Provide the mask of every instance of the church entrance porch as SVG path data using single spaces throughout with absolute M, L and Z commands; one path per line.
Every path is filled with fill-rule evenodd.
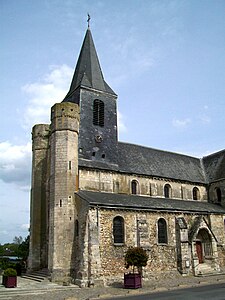
M 214 237 L 209 230 L 205 228 L 201 228 L 197 233 L 195 239 L 194 239 L 192 244 L 193 254 L 193 270 L 195 275 L 199 276 L 208 274 L 217 273 L 219 272 L 219 266 L 217 260 L 217 243 L 214 238 Z

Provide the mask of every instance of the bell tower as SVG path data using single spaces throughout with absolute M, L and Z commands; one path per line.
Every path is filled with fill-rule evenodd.
M 79 166 L 85 161 L 85 165 L 89 164 L 90 167 L 100 166 L 112 169 L 116 168 L 117 164 L 117 144 L 118 140 L 117 133 L 117 96 L 105 81 L 101 69 L 91 32 L 88 26 L 75 70 L 69 91 L 63 102 L 72 102 L 78 104 L 80 108 L 80 124 L 78 150 L 79 156 Z

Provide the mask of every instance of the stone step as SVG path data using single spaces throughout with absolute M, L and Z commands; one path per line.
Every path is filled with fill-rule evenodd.
M 201 277 L 204 276 L 209 276 L 218 275 L 222 273 L 218 271 L 217 272 L 214 268 L 213 269 L 211 265 L 205 264 L 200 264 L 197 269 L 197 273 L 199 273 L 196 275 Z
M 21 275 L 21 277 L 39 282 L 41 282 L 47 279 L 48 279 L 49 275 L 49 273 L 48 269 L 42 269 L 40 270 L 24 273 Z
M 44 281 L 46 279 L 45 277 L 41 277 L 33 274 L 22 274 L 21 276 L 22 278 L 35 281 L 40 282 Z

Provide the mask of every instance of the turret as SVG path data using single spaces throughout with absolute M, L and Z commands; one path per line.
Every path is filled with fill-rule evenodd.
M 56 104 L 51 108 L 51 125 L 50 148 L 50 191 L 49 214 L 49 250 L 48 267 L 52 275 L 52 280 L 57 281 L 68 281 L 73 271 L 73 258 L 71 262 L 73 248 L 74 238 L 74 225 L 76 217 L 76 209 L 74 205 L 74 193 L 78 188 L 78 143 L 79 121 L 79 108 L 77 104 L 66 102 L 62 103 Z
M 32 149 L 33 154 L 32 161 L 32 176 L 31 197 L 30 220 L 31 220 L 30 229 L 30 247 L 28 263 L 28 267 L 30 270 L 34 270 L 46 267 L 47 265 L 47 234 L 48 228 L 47 224 L 48 220 L 47 209 L 48 204 L 47 201 L 47 197 L 46 182 L 48 170 L 47 163 L 48 152 L 49 142 L 49 125 L 45 124 L 38 124 L 33 127 L 32 132 L 32 142 L 33 140 Z

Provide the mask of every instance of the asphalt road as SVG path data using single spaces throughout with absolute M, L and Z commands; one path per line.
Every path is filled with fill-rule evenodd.
M 189 288 L 160 292 L 142 295 L 129 296 L 123 297 L 116 297 L 116 300 L 152 300 L 150 299 L 159 300 L 225 300 L 225 283 L 222 284 L 208 285 L 191 288 Z M 106 298 L 101 298 L 101 300 L 106 300 Z

